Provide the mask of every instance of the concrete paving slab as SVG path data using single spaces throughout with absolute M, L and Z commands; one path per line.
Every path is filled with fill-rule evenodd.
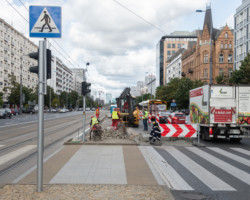
M 90 145 L 88 146 L 82 146 L 72 157 L 69 161 L 54 177 L 50 182 L 52 184 L 60 183 L 61 184 L 63 183 L 70 184 L 68 183 L 77 184 L 127 184 L 125 166 L 124 164 L 123 151 L 121 146 L 94 146 Z M 117 173 L 110 173 L 114 171 Z

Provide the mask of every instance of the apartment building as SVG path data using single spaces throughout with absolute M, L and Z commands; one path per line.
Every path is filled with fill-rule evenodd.
M 83 95 L 81 93 L 81 86 L 82 88 L 81 83 L 83 82 L 83 78 L 85 73 L 84 69 L 78 68 L 70 68 L 71 72 L 72 70 L 73 76 L 73 90 L 78 92 L 79 95 Z
M 185 48 L 185 50 L 188 46 L 188 42 L 191 41 L 197 41 L 197 39 L 196 32 L 178 31 L 174 32 L 169 35 L 166 35 L 161 38 L 156 47 L 156 87 L 163 85 L 166 85 L 166 69 L 168 64 L 168 60 L 181 48 Z
M 31 59 L 26 55 L 32 52 L 36 52 L 38 50 L 38 46 L 36 45 L 10 25 L 0 18 L 0 92 L 3 92 L 4 96 L 3 97 L 4 102 L 6 102 L 10 92 L 9 88 L 4 90 L 5 87 L 12 87 L 10 80 L 11 74 L 16 78 L 16 82 L 20 83 L 21 77 L 22 75 L 22 82 L 23 86 L 34 89 L 38 86 L 38 78 L 37 74 L 31 73 L 29 71 L 29 66 L 37 66 L 37 60 Z
M 234 16 L 234 69 L 239 69 L 241 64 L 241 61 L 246 57 L 247 53 L 250 53 L 250 0 L 242 0 L 242 4 L 236 9 L 236 13 Z

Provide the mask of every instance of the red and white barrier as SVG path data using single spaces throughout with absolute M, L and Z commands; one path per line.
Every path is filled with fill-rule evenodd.
M 149 114 L 148 117 L 148 122 L 150 125 L 151 121 L 151 114 Z
M 157 114 L 156 119 L 156 120 L 159 124 L 159 114 Z
M 190 124 L 159 124 L 161 132 L 161 136 L 164 137 L 179 137 L 192 138 L 197 137 L 197 125 L 193 124 L 192 125 Z
M 141 120 L 143 115 L 143 111 L 140 110 L 139 113 L 139 119 Z

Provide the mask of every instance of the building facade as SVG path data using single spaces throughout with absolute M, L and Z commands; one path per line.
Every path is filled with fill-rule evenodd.
M 242 0 L 242 4 L 236 9 L 236 13 L 234 16 L 234 69 L 239 69 L 242 61 L 250 51 L 250 0 Z
M 78 68 L 70 68 L 71 72 L 72 70 L 73 76 L 73 88 L 72 88 L 73 90 L 78 92 L 78 95 L 82 95 L 81 92 L 81 87 L 82 89 L 81 83 L 82 85 L 84 75 L 85 73 L 84 69 Z
M 145 84 L 148 89 L 149 90 L 147 90 L 149 94 L 150 92 L 150 94 L 155 96 L 156 86 L 156 76 L 154 74 L 150 74 L 146 76 L 145 77 Z
M 167 84 L 166 83 L 166 75 L 165 77 L 166 72 L 165 71 L 168 63 L 168 59 L 169 59 L 181 48 L 187 48 L 188 46 L 188 42 L 191 41 L 196 41 L 197 39 L 196 32 L 195 32 L 178 31 L 162 37 L 158 43 L 156 47 L 156 87 Z
M 2 19 L 0 19 L 0 92 L 3 92 L 3 99 L 6 103 L 11 90 L 5 88 L 7 87 L 12 87 L 10 81 L 12 76 L 16 78 L 16 82 L 20 83 L 22 76 L 22 85 L 26 87 L 32 88 L 34 91 L 38 84 L 38 78 L 37 74 L 31 73 L 29 71 L 29 67 L 38 65 L 36 60 L 30 58 L 26 55 L 32 52 L 37 52 L 38 46 L 36 45 L 7 23 Z
M 182 69 L 183 71 L 182 76 L 187 77 L 193 80 L 201 80 L 209 84 L 210 82 L 210 48 L 212 48 L 212 83 L 216 84 L 216 77 L 220 76 L 220 75 L 230 79 L 233 69 L 233 45 L 234 37 L 233 32 L 227 25 L 219 29 L 221 30 L 213 28 L 212 14 L 211 7 L 207 6 L 204 22 L 203 30 L 197 32 L 197 43 L 189 49 L 184 52 L 182 56 Z M 210 35 L 212 35 L 212 43 L 210 43 Z
M 168 60 L 168 64 L 165 71 L 166 80 L 166 84 L 168 84 L 172 79 L 177 78 L 181 78 L 182 70 L 182 54 L 185 49 L 183 48 L 181 48 Z

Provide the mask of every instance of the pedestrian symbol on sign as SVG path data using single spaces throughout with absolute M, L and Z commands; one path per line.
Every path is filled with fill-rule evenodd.
M 57 27 L 53 19 L 46 8 L 44 8 L 36 22 L 33 27 L 31 31 L 31 33 L 37 33 L 41 32 L 46 33 L 60 33 L 60 32 Z
M 45 23 L 44 25 L 43 25 L 41 30 L 39 31 L 42 32 L 43 32 L 43 30 L 46 24 L 50 30 L 49 32 L 52 32 L 52 30 L 49 24 L 51 21 L 50 17 L 48 17 L 50 16 L 46 14 L 46 11 L 44 11 L 44 16 L 42 20 L 40 21 L 43 21 L 44 19 Z

